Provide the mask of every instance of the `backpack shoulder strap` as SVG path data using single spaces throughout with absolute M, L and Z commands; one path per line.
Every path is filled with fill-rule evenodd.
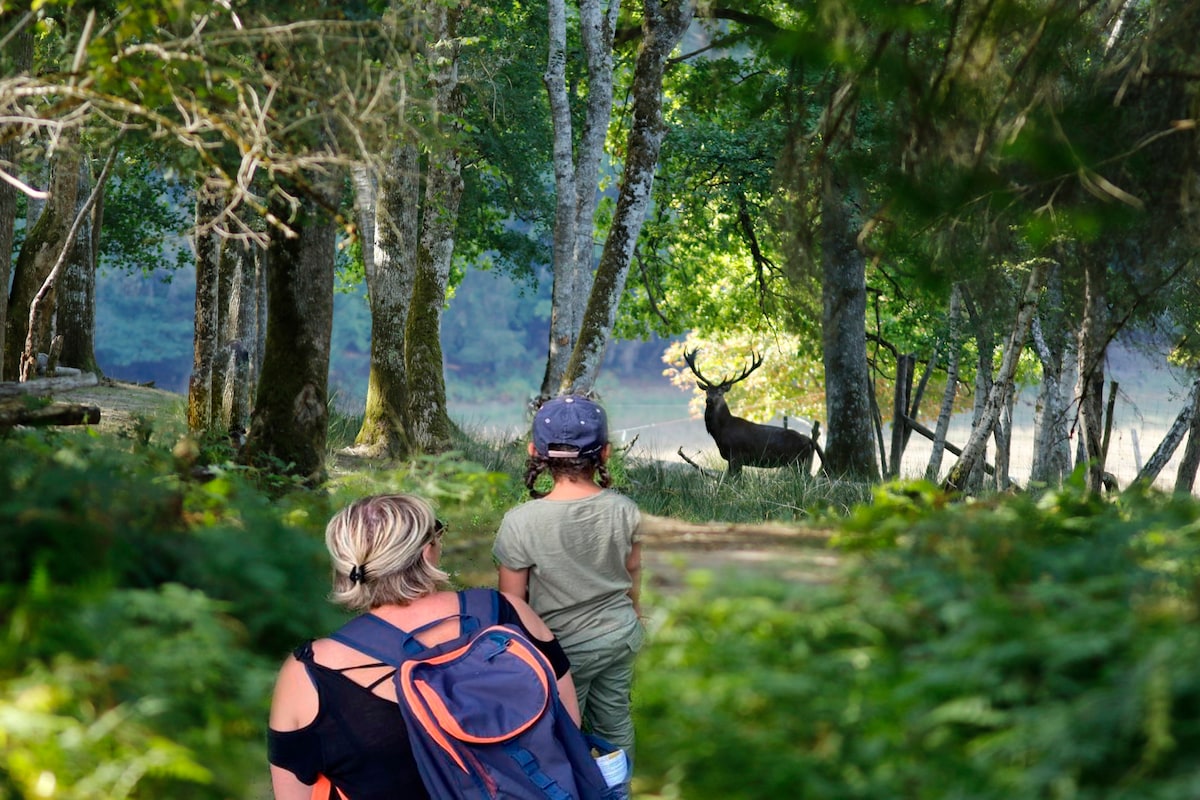
M 355 617 L 331 634 L 330 638 L 387 664 L 397 667 L 410 657 L 419 655 L 428 648 L 415 637 L 422 632 L 438 625 L 452 617 L 444 617 L 433 620 L 411 631 L 406 631 L 373 614 L 367 613 Z M 469 634 L 479 629 L 496 624 L 499 618 L 499 593 L 492 589 L 476 588 L 458 592 L 461 634 Z
M 414 633 L 409 633 L 373 614 L 368 613 L 352 618 L 328 637 L 387 664 L 397 667 L 410 656 L 422 651 L 424 647 L 414 637 Z
M 460 614 L 465 618 L 469 618 L 464 623 L 464 633 L 471 632 L 477 627 L 487 627 L 497 624 L 499 620 L 499 611 L 500 595 L 497 590 L 486 588 L 472 588 L 459 592 Z M 466 626 L 473 621 L 470 628 Z

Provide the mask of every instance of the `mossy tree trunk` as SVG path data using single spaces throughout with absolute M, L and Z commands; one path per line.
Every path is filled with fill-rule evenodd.
M 211 229 L 211 222 L 223 207 L 220 198 L 201 189 L 197 194 L 195 218 L 196 234 L 194 238 L 196 286 L 194 313 L 193 364 L 188 387 L 187 420 L 189 432 L 194 436 L 202 436 L 212 429 L 214 397 L 213 374 L 218 342 L 219 267 L 220 239 Z
M 454 239 L 464 185 L 461 173 L 461 154 L 451 132 L 450 141 L 431 153 L 425 184 L 420 235 L 417 246 L 412 297 L 405 334 L 406 345 L 405 356 L 408 381 L 407 431 L 411 445 L 421 453 L 437 453 L 450 449 L 452 428 L 446 408 L 443 354 L 441 344 L 441 324 L 454 249 Z M 434 75 L 435 107 L 444 120 L 456 127 L 464 102 L 458 71 L 459 48 L 457 34 L 460 10 L 444 8 L 435 13 L 436 49 L 441 58 L 440 67 Z
M 17 187 L 4 180 L 0 180 L 0 380 L 11 380 L 17 375 L 17 363 L 8 359 L 8 350 L 6 346 L 8 323 L 8 286 L 12 278 L 12 243 L 17 221 Z M 28 71 L 34 57 L 34 36 L 31 25 L 22 25 L 5 45 L 0 55 L 0 74 L 18 74 Z M 6 169 L 3 164 L 10 164 L 16 161 L 18 139 L 5 137 L 4 142 L 0 142 L 0 169 Z M 12 11 L 0 11 L 0 30 L 12 30 L 12 25 L 24 12 L 14 7 Z M 0 124 L 0 132 L 6 127 Z
M 415 256 L 419 214 L 420 165 L 417 147 L 411 142 L 396 143 L 376 189 L 369 174 L 359 174 L 356 178 L 359 218 L 372 217 L 359 224 L 364 237 L 364 259 L 371 314 L 371 345 L 368 387 L 363 423 L 355 439 L 356 450 L 367 456 L 401 458 L 409 451 L 406 420 L 409 388 L 405 361 L 406 331 L 415 273 Z
M 695 9 L 691 0 L 643 0 L 642 44 L 638 54 L 631 90 L 633 101 L 632 122 L 628 136 L 625 163 L 613 221 L 605 240 L 580 331 L 560 387 L 562 391 L 583 392 L 592 389 L 600 371 L 634 252 L 652 197 L 653 181 L 666 128 L 662 107 L 663 78 L 668 59 L 690 24 Z
M 15 362 L 8 360 L 6 343 L 7 337 L 10 281 L 12 277 L 12 257 L 15 228 L 17 188 L 7 181 L 0 180 L 0 381 L 12 379 L 17 373 Z M 32 25 L 23 25 L 11 38 L 0 53 L 0 74 L 17 75 L 27 71 L 32 62 L 33 46 Z M 14 23 L 29 10 L 30 3 L 25 2 L 0 13 L 0 30 L 11 31 Z M 5 169 L 5 165 L 14 163 L 18 145 L 17 139 L 0 136 L 0 169 Z M 7 124 L 0 123 L 0 134 L 6 133 Z
M 33 302 L 52 271 L 64 247 L 75 216 L 78 181 L 79 159 L 72 136 L 64 135 L 60 149 L 53 159 L 50 196 L 23 244 L 17 258 L 9 301 L 5 348 L 6 375 L 21 375 L 22 356 L 29 333 L 30 313 Z M 33 339 L 33 355 L 49 351 L 51 322 L 53 318 L 54 296 L 52 291 L 42 301 L 43 307 Z
M 244 456 L 252 463 L 297 475 L 314 482 L 324 479 L 328 420 L 328 379 L 333 311 L 333 291 L 336 227 L 313 200 L 305 198 L 295 212 L 280 199 L 273 200 L 271 211 L 279 219 L 288 220 L 295 237 L 274 230 L 266 257 L 267 289 L 267 328 L 262 367 Z

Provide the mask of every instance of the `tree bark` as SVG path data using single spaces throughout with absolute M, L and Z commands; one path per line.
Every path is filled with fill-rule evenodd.
M 311 197 L 302 199 L 295 211 L 278 196 L 272 199 L 271 211 L 278 219 L 289 220 L 295 235 L 273 232 L 266 258 L 268 318 L 264 355 L 253 416 L 244 454 L 251 464 L 273 467 L 316 483 L 323 479 L 328 425 L 328 379 L 333 310 L 333 289 L 336 227 Z M 328 198 L 337 197 L 332 186 L 323 186 Z M 328 199 L 322 206 L 334 207 Z
M 931 455 L 925 471 L 925 479 L 934 483 L 939 478 L 943 453 L 946 448 L 946 438 L 953 411 L 958 381 L 958 370 L 962 341 L 962 288 L 956 284 L 951 291 L 948 319 L 949 330 L 946 386 L 943 396 L 932 441 L 933 445 Z
M 1035 260 L 1031 265 L 1029 276 L 1016 316 L 1015 322 L 1002 358 L 1001 366 L 992 384 L 978 421 L 974 425 L 968 440 L 958 461 L 951 469 L 943 486 L 949 491 L 961 491 L 971 473 L 984 462 L 986 443 L 1001 411 L 1005 406 L 1014 389 L 1013 381 L 1020 354 L 1028 337 L 1042 284 L 1044 265 L 1041 260 Z
M 1060 265 L 1054 264 L 1047 273 L 1046 312 L 1035 315 L 1031 329 L 1033 345 L 1039 359 L 1042 374 L 1036 408 L 1033 456 L 1029 482 L 1060 486 L 1071 470 L 1069 426 L 1070 419 L 1064 390 L 1069 340 L 1063 309 L 1062 270 Z M 1049 331 L 1042 324 L 1043 315 L 1049 322 Z
M 590 294 L 581 329 L 560 387 L 561 391 L 586 392 L 592 388 L 600 370 L 639 235 L 652 197 L 653 180 L 666 127 L 662 112 L 662 86 L 667 60 L 688 27 L 694 13 L 692 0 L 643 0 L 643 40 L 637 59 L 633 81 L 633 120 L 629 135 L 624 169 L 613 222 L 606 239 Z
M 6 180 L 0 180 L 0 382 L 18 374 L 15 361 L 10 360 L 6 346 L 9 314 L 9 286 L 13 276 L 11 255 L 14 241 L 17 197 L 17 188 Z M 29 71 L 32 62 L 33 44 L 33 29 L 31 24 L 25 24 L 18 30 L 12 30 L 15 24 L 28 9 L 30 3 L 22 3 L 17 7 L 0 13 L 0 30 L 14 32 L 0 57 L 0 74 L 16 75 Z M 8 165 L 15 161 L 19 139 L 10 123 L 0 123 L 0 171 L 9 170 Z
M 823 354 L 826 388 L 827 443 L 825 447 L 825 467 L 832 476 L 874 481 L 879 479 L 879 468 L 876 461 L 871 429 L 870 383 L 866 360 L 866 302 L 865 259 L 856 246 L 845 192 L 838 189 L 827 166 L 823 174 L 821 238 L 823 316 L 822 320 Z
M 196 237 L 194 241 L 196 288 L 194 313 L 193 365 L 188 388 L 187 421 L 189 432 L 194 436 L 201 436 L 213 428 L 214 389 L 213 376 L 219 341 L 219 325 L 220 239 L 211 229 L 210 221 L 224 208 L 218 197 L 201 188 L 196 195 L 195 216 Z
M 5 370 L 16 376 L 32 374 L 32 370 L 23 364 L 22 357 L 31 332 L 29 318 L 35 300 L 52 271 L 67 242 L 68 233 L 75 216 L 78 182 L 79 157 L 70 136 L 65 136 L 59 151 L 52 159 L 52 174 L 50 196 L 25 240 L 17 257 L 8 305 L 5 363 L 10 366 Z M 48 350 L 51 313 L 54 297 L 51 290 L 41 301 L 46 312 L 37 314 L 38 324 L 32 333 L 33 355 Z
M 74 240 L 58 293 L 57 330 L 63 337 L 63 349 L 60 356 L 63 364 L 103 376 L 95 355 L 95 300 L 98 247 L 105 186 L 94 187 L 98 193 L 90 211 L 85 213 L 84 202 L 93 188 L 90 184 L 91 178 L 85 161 L 79 173 L 78 206 L 75 213 L 83 215 L 82 223 Z
M 580 31 L 588 72 L 588 92 L 584 120 L 577 147 L 568 92 L 566 4 L 561 0 L 550 0 L 548 7 L 548 58 L 544 79 L 551 113 L 556 202 L 553 248 L 553 287 L 547 363 L 540 392 L 546 396 L 556 393 L 562 385 L 581 330 L 592 285 L 595 227 L 594 218 L 598 195 L 599 171 L 611 115 L 613 86 L 612 45 L 620 0 L 609 0 L 606 10 L 599 0 L 581 0 L 579 7 Z
M 454 238 L 464 185 L 461 173 L 461 154 L 455 141 L 464 100 L 459 80 L 457 27 L 461 7 L 437 11 L 437 46 L 441 67 L 435 75 L 436 94 L 435 106 L 449 133 L 449 144 L 431 153 L 422 215 L 422 228 L 418 244 L 412 299 L 406 329 L 406 372 L 409 378 L 407 428 L 412 445 L 422 453 L 440 453 L 451 448 L 452 426 L 447 412 L 441 332 L 442 311 L 445 305 L 455 242 Z
M 1200 403 L 1200 379 L 1196 379 L 1193 384 L 1183 407 L 1162 441 L 1135 478 L 1133 483 L 1142 484 L 1149 484 L 1154 482 L 1158 475 L 1170 460 L 1184 436 L 1192 426 L 1192 417 Z
M 44 396 L 69 390 L 96 386 L 99 378 L 93 373 L 76 373 L 71 370 L 62 370 L 71 374 L 42 378 L 38 378 L 24 382 L 0 382 L 0 399 L 22 396 Z
M 963 294 L 964 306 L 967 312 L 976 343 L 976 361 L 973 412 L 972 410 L 972 431 L 976 430 L 983 420 L 988 400 L 994 383 L 993 374 L 993 365 L 996 346 L 990 314 L 981 313 L 973 294 L 964 285 Z M 970 493 L 979 491 L 985 484 L 985 473 L 979 467 L 980 461 L 986 458 L 986 440 L 992 435 L 990 430 L 984 432 L 984 451 L 976 461 L 974 469 L 968 474 L 958 486 L 959 491 Z
M 251 401 L 256 383 L 255 361 L 256 327 L 260 299 L 257 292 L 256 275 L 263 251 L 246 241 L 227 240 L 223 245 L 225 256 L 235 263 L 234 277 L 230 299 L 229 329 L 226 334 L 228 366 L 228 397 L 224 403 L 228 410 L 223 423 L 231 434 L 244 435 L 249 426 L 252 409 Z
M 1174 489 L 1175 493 L 1192 493 L 1198 468 L 1200 468 L 1200 391 L 1193 391 L 1189 397 L 1192 401 L 1191 414 L 1187 437 L 1187 442 L 1182 460 L 1177 471 Z
M 211 389 L 210 430 L 229 432 L 232 400 L 234 366 L 232 362 L 232 341 L 231 328 L 234 324 L 233 317 L 234 310 L 232 302 L 237 268 L 235 251 L 229 246 L 232 242 L 220 239 L 216 244 L 216 283 L 215 328 L 216 332 L 211 375 Z
M 915 354 L 903 354 L 897 358 L 893 410 L 893 421 L 888 474 L 891 478 L 899 476 L 905 441 L 907 437 L 905 419 L 909 415 L 909 405 L 915 368 Z
M 61 403 L 52 403 L 45 406 L 31 408 L 0 406 L 0 432 L 17 425 L 28 426 L 74 425 L 87 424 L 94 425 L 99 423 L 101 416 L 99 407 L 92 405 Z
M 367 184 L 358 188 L 364 192 L 375 192 L 373 242 L 364 241 L 364 249 L 370 249 L 370 258 L 364 255 L 371 320 L 370 366 L 364 418 L 355 441 L 356 450 L 367 456 L 401 458 L 409 451 L 406 423 L 408 386 L 405 335 L 415 279 L 415 266 L 420 204 L 420 175 L 418 151 L 413 142 L 398 142 L 386 162 L 377 191 L 367 175 Z
M 1103 362 L 1108 340 L 1108 313 L 1107 266 L 1099 259 L 1085 254 L 1085 311 L 1079 334 L 1079 415 L 1081 426 L 1081 442 L 1087 462 L 1087 484 L 1090 491 L 1102 492 L 1105 463 L 1102 450 L 1103 404 L 1105 375 Z

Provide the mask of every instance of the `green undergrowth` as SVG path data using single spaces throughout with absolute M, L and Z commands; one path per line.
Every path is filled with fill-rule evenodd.
M 817 524 L 832 531 L 847 571 L 828 586 L 694 572 L 686 592 L 646 597 L 650 636 L 638 664 L 635 705 L 639 735 L 636 788 L 643 797 L 1180 798 L 1200 796 L 1193 763 L 1198 739 L 1197 516 L 1193 501 L 1146 494 L 1094 499 L 1077 486 L 1044 495 L 956 503 L 923 484 L 866 487 L 750 470 L 736 481 L 629 459 L 619 452 L 611 465 L 616 485 L 651 513 L 696 520 Z M 460 586 L 492 584 L 491 541 L 503 512 L 525 499 L 523 442 L 460 441 L 452 453 L 339 474 L 317 490 L 222 460 L 218 446 L 185 460 L 154 436 L 122 437 L 52 430 L 8 433 L 0 444 L 0 798 L 247 800 L 268 796 L 264 727 L 275 670 L 292 647 L 337 625 L 344 616 L 326 601 L 329 571 L 321 534 L 331 512 L 353 498 L 379 491 L 411 491 L 429 497 L 449 526 L 443 559 Z
M 699 574 L 686 594 L 658 600 L 647 647 L 639 659 L 636 698 L 640 789 L 647 796 L 702 798 L 900 798 L 1183 800 L 1200 796 L 1200 678 L 1194 665 L 1200 662 L 1200 510 L 1193 499 L 1134 494 L 1111 501 L 1087 495 L 1078 484 L 1046 495 L 952 503 L 929 485 L 887 486 L 846 521 L 834 543 L 848 554 L 841 579 L 826 585 L 734 583 Z

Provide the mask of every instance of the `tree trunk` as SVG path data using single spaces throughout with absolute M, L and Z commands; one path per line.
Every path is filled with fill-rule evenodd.
M 217 254 L 215 322 L 216 340 L 212 361 L 210 427 L 215 432 L 228 432 L 230 428 L 234 374 L 233 350 L 235 337 L 231 333 L 236 324 L 233 318 L 234 310 L 232 302 L 238 267 L 235 243 L 227 240 L 221 240 L 216 243 Z
M 83 206 L 92 188 L 87 165 L 80 167 L 77 214 L 83 214 L 83 220 L 76 236 L 58 291 L 57 331 L 63 336 L 63 349 L 59 357 L 63 364 L 102 376 L 95 354 L 95 301 L 99 230 L 102 219 L 103 184 L 94 188 L 98 191 L 91 212 L 85 213 Z
M 963 300 L 976 342 L 976 361 L 973 412 L 972 417 L 972 433 L 982 424 L 993 385 L 993 366 L 996 347 L 991 315 L 981 313 L 972 294 L 964 287 Z M 964 478 L 962 483 L 958 484 L 958 490 L 967 493 L 977 493 L 984 485 L 987 476 L 980 466 L 986 459 L 986 443 L 991 434 L 989 430 L 983 432 L 984 440 L 983 451 L 975 461 L 973 469 Z
M 583 129 L 575 142 L 566 71 L 567 53 L 566 8 L 563 0 L 551 0 L 548 7 L 549 45 L 545 79 L 554 134 L 553 159 L 556 193 L 552 303 L 547 363 L 540 391 L 544 396 L 556 393 L 562 386 L 582 328 L 591 291 L 595 230 L 594 216 L 598 197 L 599 172 L 612 111 L 613 76 L 612 45 L 620 0 L 610 0 L 605 10 L 599 0 L 581 0 L 579 7 L 580 33 L 587 61 L 588 91 Z
M 925 471 L 925 479 L 935 483 L 940 476 L 942 458 L 949 426 L 953 411 L 958 381 L 958 372 L 959 360 L 962 343 L 962 290 L 957 284 L 951 290 L 948 318 L 949 331 L 948 344 L 947 382 L 937 420 L 931 455 Z
M 892 433 L 888 466 L 888 476 L 895 477 L 900 475 L 901 465 L 907 428 L 905 418 L 913 415 L 909 413 L 909 406 L 915 369 L 915 354 L 903 354 L 897 358 L 893 406 L 893 416 Z
M 17 375 L 16 362 L 9 359 L 8 349 L 6 345 L 9 314 L 9 289 L 12 276 L 12 257 L 15 230 L 17 188 L 6 180 L 0 180 L 0 382 Z M 32 62 L 33 44 L 33 26 L 27 23 L 14 33 L 0 55 L 0 74 L 16 75 L 29 71 Z M 11 130 L 7 123 L 0 123 L 0 167 L 0 173 L 9 170 L 18 150 L 18 136 L 9 137 Z M 11 31 L 15 23 L 28 11 L 30 3 L 22 3 L 17 8 L 0 12 L 0 30 Z
M 74 143 L 69 135 L 63 137 L 62 147 L 52 159 L 52 179 L 49 199 L 26 238 L 17 257 L 8 305 L 5 363 L 11 365 L 5 370 L 18 377 L 28 371 L 23 366 L 22 357 L 30 334 L 29 319 L 34 302 L 62 253 L 75 216 L 78 185 L 79 155 L 73 150 Z M 39 322 L 33 334 L 32 356 L 48 350 L 54 296 L 52 290 L 42 299 L 43 311 L 37 315 Z
M 643 41 L 638 56 L 631 90 L 633 97 L 633 120 L 629 134 L 624 170 L 613 222 L 605 242 L 578 338 L 560 388 L 565 391 L 584 392 L 592 388 L 600 370 L 639 235 L 652 197 L 653 180 L 666 127 L 662 112 L 662 85 L 667 59 L 690 24 L 694 11 L 691 0 L 643 0 Z
M 943 486 L 949 491 L 961 491 L 968 478 L 977 466 L 981 469 L 985 459 L 986 444 L 1001 411 L 1006 405 L 1014 389 L 1013 379 L 1021 352 L 1028 337 L 1042 284 L 1044 265 L 1042 261 L 1036 259 L 1031 266 L 1028 281 L 1017 311 L 1015 322 L 1002 358 L 1000 369 L 992 384 L 978 421 L 974 424 L 969 438 L 958 461 L 951 469 Z
M 223 300 L 219 297 L 220 241 L 216 233 L 212 232 L 209 223 L 224 208 L 219 197 L 200 189 L 196 195 L 195 216 L 196 234 L 194 242 L 196 286 L 194 314 L 193 368 L 189 379 L 187 413 L 188 430 L 194 436 L 201 436 L 213 428 L 214 389 L 213 376 L 219 341 L 219 323 L 218 304 Z
M 1192 403 L 1187 442 L 1182 460 L 1177 471 L 1174 489 L 1175 493 L 1192 493 L 1198 468 L 1200 464 L 1200 391 L 1194 390 L 1190 396 Z
M 1050 329 L 1046 330 L 1042 323 L 1042 314 L 1035 315 L 1031 328 L 1032 342 L 1039 359 L 1042 374 L 1036 407 L 1033 458 L 1030 473 L 1030 482 L 1048 485 L 1061 485 L 1071 470 L 1069 426 L 1070 421 L 1065 392 L 1069 336 L 1066 328 L 1061 265 L 1053 264 L 1047 276 L 1046 309 L 1044 316 L 1049 322 Z
M 1081 426 L 1081 441 L 1087 461 L 1087 484 L 1090 491 L 1099 492 L 1103 489 L 1104 463 L 1102 448 L 1104 366 L 1103 362 L 1108 340 L 1108 315 L 1107 268 L 1099 259 L 1085 255 L 1085 276 L 1086 280 L 1084 316 L 1079 334 L 1079 414 Z
M 254 412 L 245 449 L 246 459 L 259 466 L 274 466 L 314 482 L 323 480 L 328 424 L 328 379 L 333 310 L 333 288 L 336 228 L 312 199 L 302 199 L 291 223 L 294 237 L 275 230 L 266 254 L 267 294 L 268 307 L 266 341 Z M 271 211 L 278 219 L 291 220 L 293 211 L 281 198 L 273 199 Z M 335 196 L 328 186 L 324 188 L 328 195 Z
M 823 275 L 823 310 L 822 325 L 827 417 L 827 443 L 825 447 L 825 466 L 831 475 L 877 482 L 879 476 L 871 430 L 870 383 L 866 360 L 866 302 L 865 259 L 856 246 L 846 194 L 837 187 L 826 167 L 822 195 L 821 252 Z
M 456 144 L 452 143 L 431 153 L 422 215 L 422 228 L 418 246 L 412 298 L 405 335 L 406 370 L 409 380 L 407 427 L 411 443 L 421 453 L 438 453 L 450 449 L 452 428 L 446 407 L 443 354 L 441 344 L 441 325 L 454 249 L 454 238 L 464 185 L 461 173 L 461 155 Z M 456 127 L 465 101 L 459 83 L 457 34 L 458 10 L 438 11 L 437 37 L 442 66 L 434 78 L 437 89 L 435 104 L 447 127 Z
M 1192 426 L 1192 416 L 1200 402 L 1200 379 L 1196 379 L 1193 384 L 1183 407 L 1162 441 L 1135 478 L 1134 483 L 1147 484 L 1153 483 L 1161 471 L 1170 460 L 1184 436 Z
M 227 416 L 223 421 L 229 432 L 238 436 L 244 435 L 249 426 L 252 409 L 251 401 L 256 383 L 255 355 L 258 306 L 262 300 L 257 294 L 257 279 L 258 263 L 262 258 L 262 251 L 247 241 L 230 241 L 224 243 L 225 256 L 235 262 L 235 273 L 230 301 L 230 327 L 227 333 L 229 369 Z
M 373 242 L 364 241 L 363 247 L 370 250 L 370 259 L 364 254 L 371 319 L 370 367 L 364 419 L 355 441 L 355 448 L 367 456 L 401 458 L 408 453 L 406 422 L 408 389 L 405 336 L 414 281 L 420 204 L 419 152 L 413 142 L 396 143 L 384 170 L 376 195 L 372 227 L 375 237 Z M 359 191 L 374 192 L 375 188 L 368 178 L 368 184 Z

